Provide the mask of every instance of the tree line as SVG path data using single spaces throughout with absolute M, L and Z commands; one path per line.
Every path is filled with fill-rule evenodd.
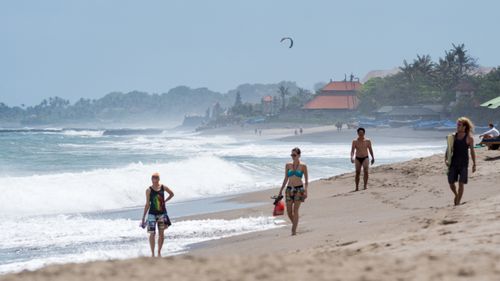
M 452 44 L 452 48 L 445 51 L 443 56 L 433 61 L 430 55 L 419 55 L 411 62 L 404 60 L 397 74 L 381 78 L 372 78 L 365 83 L 359 93 L 360 105 L 359 110 L 364 113 L 369 113 L 383 106 L 435 104 L 440 104 L 449 109 L 452 115 L 467 115 L 485 118 L 494 118 L 498 115 L 497 111 L 479 107 L 479 104 L 500 95 L 500 68 L 494 68 L 486 74 L 481 73 L 477 63 L 477 59 L 472 56 L 463 44 Z M 455 97 L 458 85 L 464 82 L 471 85 L 474 90 L 473 97 L 463 99 L 457 102 Z
M 131 122 L 135 120 L 154 121 L 169 119 L 179 121 L 183 119 L 185 115 L 205 115 L 207 110 L 211 110 L 217 104 L 221 112 L 225 112 L 234 105 L 236 95 L 240 95 L 241 107 L 246 107 L 250 104 L 259 103 L 263 96 L 276 94 L 279 87 L 284 86 L 288 89 L 294 89 L 298 88 L 295 82 L 284 81 L 276 84 L 244 84 L 224 94 L 204 88 L 193 89 L 185 86 L 176 87 L 163 94 L 151 94 L 139 91 L 134 91 L 126 93 L 118 92 L 112 92 L 99 99 L 90 99 L 82 98 L 73 103 L 68 100 L 58 97 L 52 97 L 45 99 L 37 105 L 28 107 L 20 106 L 10 107 L 0 101 L 0 123 L 5 123 L 29 125 L 60 124 L 77 124 L 81 122 L 89 123 L 109 123 L 118 122 L 122 123 Z

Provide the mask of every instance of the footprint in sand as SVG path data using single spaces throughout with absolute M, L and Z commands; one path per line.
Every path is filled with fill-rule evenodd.
M 459 222 L 455 220 L 445 220 L 447 219 L 443 220 L 439 223 L 442 225 L 444 225 L 455 224 Z
M 354 241 L 350 241 L 342 243 L 337 243 L 336 246 L 341 247 L 353 244 L 359 242 L 356 240 L 352 240 Z
M 420 222 L 422 223 L 422 228 L 425 229 L 429 227 L 434 221 L 433 219 L 424 219 Z

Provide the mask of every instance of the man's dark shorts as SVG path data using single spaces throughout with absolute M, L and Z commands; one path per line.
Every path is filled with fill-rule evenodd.
M 463 184 L 467 184 L 468 178 L 468 166 L 459 167 L 457 166 L 452 166 L 449 168 L 448 179 L 449 184 L 452 184 L 458 181 Z

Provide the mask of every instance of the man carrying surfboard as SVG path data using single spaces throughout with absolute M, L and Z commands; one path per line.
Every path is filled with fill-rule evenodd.
M 473 131 L 473 124 L 467 117 L 460 117 L 457 121 L 456 133 L 448 135 L 447 140 L 447 149 L 445 155 L 445 163 L 448 167 L 448 181 L 450 188 L 454 195 L 454 206 L 459 205 L 464 191 L 464 186 L 468 181 L 469 149 L 473 163 L 472 172 L 476 172 L 476 160 L 474 146 L 474 141 L 472 133 Z M 458 192 L 455 184 L 458 180 L 459 185 Z

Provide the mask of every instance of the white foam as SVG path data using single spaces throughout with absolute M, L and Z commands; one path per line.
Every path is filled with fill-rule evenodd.
M 0 250 L 4 249 L 20 248 L 49 249 L 71 247 L 75 247 L 71 254 L 61 254 L 53 253 L 46 256 L 38 256 L 29 260 L 11 262 L 0 265 L 0 274 L 19 271 L 24 269 L 33 270 L 49 264 L 59 263 L 80 262 L 95 260 L 118 259 L 149 255 L 147 236 L 145 230 L 138 227 L 139 221 L 121 219 L 116 220 L 91 219 L 75 216 L 35 217 L 20 221 L 4 221 L 0 222 Z M 173 254 L 185 251 L 190 244 L 252 232 L 265 230 L 284 226 L 284 220 L 268 217 L 251 217 L 232 220 L 193 220 L 176 222 L 165 232 L 166 238 L 165 245 L 163 250 L 164 254 Z
M 378 158 L 403 158 L 408 159 L 412 158 L 429 156 L 443 151 L 445 145 L 441 142 L 434 143 L 423 145 L 421 143 L 415 144 L 410 143 L 402 145 L 398 144 L 394 145 L 378 145 L 374 146 L 374 151 Z M 213 151 L 216 156 L 242 156 L 260 158 L 275 158 L 284 157 L 288 158 L 291 150 L 291 146 L 287 144 L 274 144 L 270 145 L 256 144 L 243 144 L 243 145 L 227 147 L 218 151 Z M 302 155 L 302 159 L 312 158 L 333 159 L 344 158 L 348 162 L 351 149 L 351 144 L 317 144 L 305 143 L 300 145 Z
M 100 169 L 86 172 L 74 173 L 66 173 L 20 177 L 9 176 L 0 178 L 0 216 L 12 216 L 44 214 L 55 214 L 116 209 L 141 205 L 145 204 L 145 190 L 151 184 L 150 175 L 154 172 L 159 172 L 163 183 L 171 187 L 175 194 L 174 200 L 179 201 L 202 197 L 228 194 L 246 191 L 255 187 L 258 180 L 241 165 L 213 157 L 197 157 L 182 161 L 167 163 L 149 164 L 135 163 L 122 168 L 110 169 Z M 263 171 L 257 175 L 264 175 Z
M 161 135 L 159 136 L 141 136 L 132 138 L 108 140 L 100 141 L 96 143 L 84 144 L 80 145 L 81 148 L 94 149 L 108 149 L 128 151 L 139 151 L 146 154 L 164 153 L 179 157 L 191 157 L 203 155 L 222 157 L 241 157 L 264 158 L 288 158 L 293 145 L 280 142 L 271 142 L 261 143 L 243 142 L 227 136 L 217 136 L 209 137 L 192 135 L 190 136 L 183 135 L 178 137 L 168 137 Z M 386 158 L 402 158 L 407 159 L 415 157 L 423 157 L 442 152 L 444 148 L 444 142 L 436 141 L 424 144 L 420 143 L 394 144 L 375 144 L 374 149 L 378 156 Z M 300 146 L 303 158 L 331 158 L 333 159 L 344 158 L 348 159 L 351 148 L 351 144 L 325 144 L 303 143 Z
M 94 130 L 66 130 L 62 131 L 63 136 L 64 135 L 71 136 L 90 137 L 102 137 L 104 133 L 104 131 Z

